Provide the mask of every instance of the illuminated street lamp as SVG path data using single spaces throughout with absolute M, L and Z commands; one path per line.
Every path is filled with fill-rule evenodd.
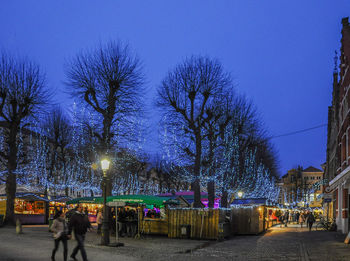
M 239 198 L 242 198 L 243 194 L 243 192 L 239 191 L 237 194 Z
M 108 159 L 105 159 L 101 160 L 101 167 L 103 171 L 104 176 L 106 176 L 106 172 L 109 168 L 110 162 Z
M 110 164 L 110 162 L 108 159 L 105 159 L 101 160 L 101 166 L 103 173 L 103 197 L 104 201 L 103 210 L 103 219 L 102 228 L 101 245 L 105 245 L 105 246 L 109 245 L 110 240 L 109 239 L 109 223 L 107 209 L 107 204 L 106 206 L 107 200 L 107 182 L 109 181 L 107 176 L 107 172 L 109 168 Z

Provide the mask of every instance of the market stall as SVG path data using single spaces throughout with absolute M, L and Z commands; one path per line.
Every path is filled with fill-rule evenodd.
M 231 204 L 231 226 L 233 234 L 258 234 L 266 230 L 267 225 L 266 224 L 267 209 L 266 208 L 266 199 L 262 198 L 256 199 L 235 199 Z
M 47 220 L 47 216 L 45 213 L 45 209 L 49 201 L 48 199 L 39 195 L 32 193 L 16 193 L 15 204 L 15 218 L 20 220 L 22 224 L 45 224 Z M 6 195 L 0 195 L 1 201 L 5 203 L 4 205 L 6 206 Z M 6 207 L 3 208 L 6 209 Z
M 107 201 L 114 202 L 125 202 L 127 208 L 134 205 L 137 214 L 138 220 L 138 234 L 157 234 L 168 235 L 168 224 L 165 206 L 168 205 L 176 205 L 179 203 L 177 201 L 169 197 L 162 197 L 146 195 L 122 195 L 118 196 L 107 197 Z
M 123 230 L 131 226 L 134 231 L 134 224 L 137 224 L 138 233 L 153 234 L 166 234 L 168 233 L 167 229 L 165 205 L 171 204 L 175 206 L 179 202 L 167 197 L 161 197 L 146 195 L 120 195 L 118 196 L 111 196 L 107 197 L 107 203 L 124 202 L 125 206 L 117 209 L 117 211 L 113 207 L 111 213 L 111 219 L 115 220 L 117 214 Z M 86 197 L 82 198 L 78 198 L 65 202 L 73 208 L 77 203 L 81 204 L 89 210 L 89 218 L 91 222 L 94 222 L 96 218 L 96 211 L 103 208 L 103 197 Z M 115 231 L 115 221 L 110 224 Z
M 80 197 L 82 198 L 77 198 L 70 200 L 66 201 L 66 203 L 65 203 L 69 209 L 74 208 L 77 204 L 81 204 L 83 208 L 83 210 L 88 212 L 88 217 L 90 222 L 96 222 L 97 213 L 103 208 L 103 198 L 101 197 Z
M 72 200 L 70 197 L 62 196 L 51 196 L 53 197 L 49 197 L 50 202 L 49 203 L 49 215 L 50 219 L 54 217 L 55 213 L 59 210 L 64 212 L 65 214 L 68 210 L 66 203 L 67 201 Z

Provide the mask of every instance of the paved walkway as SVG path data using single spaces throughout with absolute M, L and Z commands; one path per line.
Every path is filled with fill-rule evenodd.
M 114 248 L 98 246 L 100 239 L 96 233 L 89 233 L 86 242 L 86 247 L 88 255 L 90 261 L 119 260 L 127 261 L 132 260 L 172 260 L 176 261 L 195 260 L 201 261 L 210 260 L 300 260 L 333 261 L 350 260 L 350 245 L 343 244 L 344 236 L 336 232 L 316 231 L 309 232 L 306 228 L 301 228 L 295 225 L 286 228 L 274 227 L 264 234 L 257 236 L 236 236 L 224 242 L 191 240 L 171 239 L 164 237 L 149 237 L 141 239 L 121 238 L 121 242 L 125 243 L 125 247 Z M 0 260 L 27 261 L 38 261 L 49 260 L 53 242 L 52 236 L 47 230 L 47 226 L 24 227 L 24 234 L 16 236 L 14 227 L 0 228 Z M 72 250 L 76 241 L 69 240 L 69 254 Z M 59 249 L 56 260 L 62 261 L 62 249 Z
M 200 260 L 205 257 L 211 260 L 301 260 L 333 261 L 350 260 L 350 246 L 343 243 L 345 236 L 337 232 L 321 231 L 312 230 L 310 233 L 307 228 L 302 228 L 298 225 L 290 225 L 286 228 L 282 228 L 278 226 L 270 228 L 266 233 L 260 236 L 237 236 L 231 239 L 197 251 L 193 253 L 193 260 Z

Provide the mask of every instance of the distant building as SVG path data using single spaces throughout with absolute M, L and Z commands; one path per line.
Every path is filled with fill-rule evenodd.
M 340 71 L 338 75 L 337 62 L 333 74 L 333 83 L 332 104 L 328 110 L 328 124 L 327 147 L 327 153 L 325 177 L 329 180 L 329 186 L 325 189 L 333 197 L 325 205 L 325 209 L 331 209 L 330 215 L 336 218 L 338 228 L 344 233 L 349 232 L 349 200 L 350 178 L 350 112 L 349 108 L 350 102 L 350 71 L 349 67 L 350 53 L 350 27 L 348 18 L 342 18 L 342 33 L 340 59 Z
M 289 170 L 286 175 L 282 176 L 281 180 L 280 185 L 281 190 L 279 198 L 279 203 L 285 205 L 304 207 L 320 207 L 322 206 L 323 180 L 323 171 L 311 166 L 305 169 L 301 167 L 294 169 Z
M 311 166 L 306 169 L 302 171 L 302 199 L 303 203 L 302 205 L 310 207 L 322 207 L 322 203 L 323 183 L 323 178 L 324 172 L 321 170 Z

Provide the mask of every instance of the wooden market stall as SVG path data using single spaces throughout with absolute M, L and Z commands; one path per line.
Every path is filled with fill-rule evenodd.
M 90 222 L 96 222 L 97 212 L 103 208 L 103 198 L 101 197 L 80 197 L 82 198 L 77 198 L 70 200 L 66 201 L 65 203 L 68 208 L 69 209 L 74 208 L 77 204 L 81 204 L 83 207 L 84 211 L 87 210 L 88 212 L 88 217 Z
M 49 197 L 50 202 L 49 203 L 49 217 L 52 218 L 54 217 L 55 213 L 59 210 L 63 211 L 63 213 L 66 213 L 68 210 L 66 202 L 72 200 L 72 198 L 64 196 L 51 196 L 53 197 Z
M 48 199 L 37 194 L 33 193 L 16 193 L 15 204 L 15 218 L 20 220 L 22 224 L 47 224 L 47 216 L 45 210 L 49 201 Z M 6 210 L 6 195 L 4 194 L 0 196 L 2 204 L 2 209 Z M 2 214 L 5 215 L 5 213 Z
M 170 198 L 165 197 L 161 197 L 146 195 L 121 195 L 117 196 L 111 196 L 107 197 L 107 203 L 124 202 L 125 206 L 121 208 L 130 211 L 136 211 L 136 222 L 140 233 L 149 234 L 163 234 L 167 235 L 168 232 L 166 224 L 166 219 L 165 206 L 169 204 L 178 204 L 177 201 Z M 96 218 L 96 211 L 103 208 L 103 197 L 86 197 L 82 198 L 78 198 L 65 202 L 72 207 L 78 203 L 83 205 L 83 207 L 87 207 L 89 211 L 89 218 L 91 222 L 94 222 Z M 114 209 L 112 216 L 112 218 L 116 218 Z M 135 220 L 127 220 L 124 222 L 135 222 Z
M 146 195 L 121 195 L 119 196 L 112 196 L 107 198 L 107 201 L 112 202 L 125 202 L 126 206 L 134 206 L 137 213 L 138 220 L 138 230 L 139 234 L 149 234 L 168 235 L 168 224 L 167 211 L 166 207 L 170 205 L 177 205 L 178 201 L 168 197 L 162 197 Z
M 233 234 L 258 234 L 265 231 L 268 227 L 272 226 L 273 222 L 271 218 L 273 217 L 273 207 L 268 206 L 266 198 L 255 198 L 253 199 L 235 199 L 231 204 L 231 226 Z

